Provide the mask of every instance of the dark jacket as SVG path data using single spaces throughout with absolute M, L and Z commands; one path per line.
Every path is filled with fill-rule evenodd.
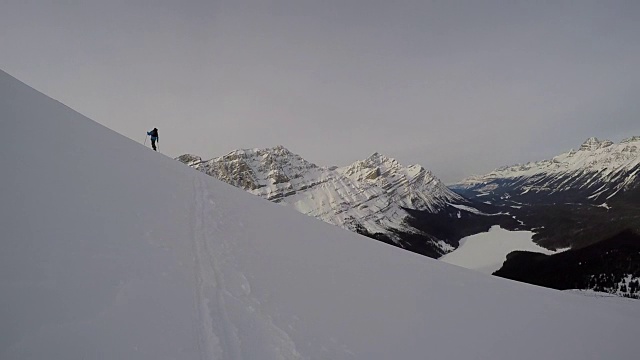
M 147 131 L 147 135 L 150 135 L 152 140 L 156 140 L 159 141 L 159 137 L 157 128 L 154 128 L 154 129 L 148 132 Z

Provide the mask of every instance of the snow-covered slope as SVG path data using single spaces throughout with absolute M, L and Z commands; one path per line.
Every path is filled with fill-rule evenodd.
M 226 155 L 206 161 L 195 155 L 182 155 L 179 160 L 203 172 L 262 197 L 294 208 L 303 213 L 354 231 L 364 230 L 370 234 L 381 233 L 394 238 L 397 232 L 418 232 L 404 221 L 408 215 L 404 208 L 437 212 L 445 208 L 451 203 L 465 203 L 464 199 L 450 190 L 429 171 L 418 165 L 404 167 L 395 160 L 376 153 L 366 159 L 345 167 L 318 167 L 281 146 L 268 149 L 254 149 L 236 150 Z
M 196 171 L 113 132 L 0 72 L 0 165 L 3 173 L 0 189 L 0 359 L 300 359 L 628 359 L 637 356 L 637 324 L 640 319 L 640 307 L 637 303 L 579 296 L 490 277 L 391 247 L 270 203 Z
M 589 138 L 577 151 L 572 150 L 551 159 L 519 165 L 504 167 L 482 176 L 475 176 L 456 184 L 455 188 L 476 191 L 479 195 L 498 194 L 503 198 L 520 197 L 530 198 L 539 195 L 568 194 L 572 200 L 587 199 L 596 202 L 603 203 L 621 192 L 638 187 L 640 183 L 640 136 L 634 136 L 615 144 L 608 140 L 601 141 L 596 138 Z

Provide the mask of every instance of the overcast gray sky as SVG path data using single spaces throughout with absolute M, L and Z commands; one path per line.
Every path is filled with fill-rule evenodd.
M 155 126 L 160 129 L 162 151 L 172 157 L 190 152 L 210 159 L 238 148 L 268 147 L 281 144 L 318 165 L 345 165 L 378 151 L 407 164 L 420 163 L 448 183 L 473 174 L 486 173 L 499 166 L 543 159 L 579 146 L 588 136 L 618 140 L 640 133 L 640 1 L 519 1 L 335 0 L 164 0 L 54 1 L 0 0 L 0 68 L 39 90 L 112 129 L 142 143 L 147 130 Z

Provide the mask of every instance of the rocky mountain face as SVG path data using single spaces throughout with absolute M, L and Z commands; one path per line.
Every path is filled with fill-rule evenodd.
M 496 275 L 532 283 L 561 289 L 575 287 L 602 290 L 623 295 L 629 289 L 629 296 L 638 296 L 634 286 L 640 278 L 640 266 L 638 262 L 640 230 L 640 137 L 629 137 L 617 144 L 607 140 L 588 139 L 579 148 L 547 160 L 500 168 L 486 175 L 472 177 L 450 187 L 455 191 L 473 200 L 485 202 L 509 212 L 523 222 L 523 226 L 534 232 L 534 241 L 549 249 L 572 248 L 561 254 L 549 256 L 525 253 L 514 253 Z
M 422 213 L 452 219 L 451 227 L 464 221 L 473 222 L 476 227 L 485 222 L 476 219 L 486 217 L 467 200 L 449 189 L 429 171 L 419 165 L 403 166 L 394 159 L 375 153 L 368 158 L 344 167 L 321 167 L 309 162 L 281 146 L 272 148 L 235 150 L 226 155 L 209 160 L 193 155 L 181 155 L 178 160 L 200 171 L 266 199 L 291 207 L 301 212 L 338 226 L 432 257 L 437 257 L 454 249 L 460 237 L 468 234 L 464 231 L 442 231 L 435 235 L 424 229 L 433 228 L 428 220 L 417 220 Z M 503 219 L 499 216 L 490 220 Z

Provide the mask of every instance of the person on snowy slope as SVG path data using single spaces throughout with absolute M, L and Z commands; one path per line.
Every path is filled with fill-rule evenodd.
M 153 150 L 156 151 L 156 140 L 159 144 L 159 139 L 158 130 L 159 129 L 155 128 L 147 133 L 150 137 Z

